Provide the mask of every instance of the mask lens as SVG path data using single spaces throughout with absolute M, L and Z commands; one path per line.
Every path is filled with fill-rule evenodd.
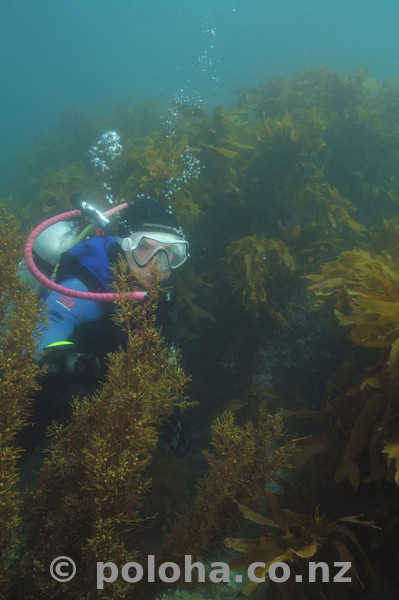
M 146 238 L 142 238 L 137 245 L 132 251 L 133 256 L 136 262 L 140 266 L 145 266 L 152 257 L 157 249 L 154 245 L 151 240 L 147 240 Z
M 156 266 L 160 271 L 163 274 L 170 272 L 170 265 L 167 253 L 164 249 L 159 249 L 153 257 L 153 261 L 155 262 Z

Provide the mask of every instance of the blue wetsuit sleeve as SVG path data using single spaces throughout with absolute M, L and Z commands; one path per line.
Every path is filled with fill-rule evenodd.
M 52 344 L 65 341 L 70 337 L 77 326 L 88 321 L 94 321 L 100 319 L 106 310 L 106 303 L 98 301 L 74 298 L 52 291 L 48 296 L 45 303 L 47 307 L 47 311 L 50 318 L 50 328 L 44 333 L 39 345 L 39 351 L 42 351 Z M 82 291 L 88 291 L 85 286 L 78 278 L 71 278 L 61 283 L 64 287 Z

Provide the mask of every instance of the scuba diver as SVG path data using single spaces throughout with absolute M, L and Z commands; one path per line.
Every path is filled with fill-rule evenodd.
M 156 200 L 148 197 L 140 199 L 128 205 L 124 205 L 116 236 L 107 234 L 110 224 L 109 219 L 92 206 L 82 194 L 73 194 L 71 203 L 96 225 L 98 234 L 80 241 L 61 253 L 56 274 L 56 285 L 52 286 L 49 278 L 58 259 L 53 260 L 52 251 L 56 246 L 59 255 L 61 235 L 54 224 L 46 229 L 31 244 L 33 251 L 30 269 L 35 277 L 54 289 L 44 298 L 50 320 L 50 328 L 44 332 L 39 345 L 47 371 L 40 382 L 41 389 L 35 397 L 34 422 L 26 439 L 25 434 L 22 444 L 28 452 L 39 444 L 50 422 L 69 416 L 71 412 L 70 400 L 79 394 L 87 395 L 93 392 L 104 374 L 104 358 L 110 352 L 116 351 L 125 342 L 124 331 L 112 322 L 113 302 L 102 301 L 107 297 L 112 300 L 113 266 L 121 255 L 125 258 L 139 285 L 148 283 L 154 263 L 160 273 L 160 295 L 157 314 L 157 324 L 167 345 L 174 349 L 177 343 L 177 315 L 175 305 L 176 292 L 169 280 L 172 273 L 183 265 L 189 257 L 188 246 L 174 216 Z M 178 455 L 187 452 L 191 436 L 178 419 L 172 418 L 161 433 L 159 446 L 167 452 L 170 448 Z M 68 228 L 68 246 L 77 233 L 71 236 Z M 53 232 L 51 241 L 51 227 L 55 228 Z

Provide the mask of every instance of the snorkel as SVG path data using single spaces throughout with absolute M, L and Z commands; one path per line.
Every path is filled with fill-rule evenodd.
M 41 272 L 34 262 L 33 253 L 33 245 L 41 233 L 51 226 L 62 221 L 72 221 L 80 217 L 84 216 L 91 221 L 91 224 L 82 231 L 73 242 L 72 245 L 86 238 L 91 231 L 96 227 L 102 230 L 106 229 L 110 222 L 108 218 L 114 214 L 125 209 L 129 205 L 125 202 L 102 213 L 88 203 L 85 197 L 80 194 L 76 194 L 71 200 L 79 204 L 80 208 L 57 215 L 48 219 L 33 229 L 28 238 L 24 250 L 25 261 L 27 267 L 34 277 L 43 285 L 49 289 L 66 296 L 82 299 L 101 301 L 114 301 L 124 297 L 139 301 L 145 300 L 146 292 L 137 291 L 133 292 L 127 292 L 123 294 L 111 293 L 97 293 L 80 291 L 64 287 L 54 282 Z

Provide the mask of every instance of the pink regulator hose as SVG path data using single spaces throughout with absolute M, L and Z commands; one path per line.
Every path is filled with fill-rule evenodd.
M 48 227 L 60 221 L 69 220 L 73 219 L 81 215 L 81 210 L 73 210 L 53 217 L 40 224 L 30 234 L 27 240 L 24 250 L 25 259 L 27 267 L 37 280 L 46 287 L 63 295 L 76 298 L 100 301 L 114 301 L 119 299 L 123 295 L 114 293 L 100 293 L 84 292 L 67 288 L 56 283 L 47 278 L 36 266 L 33 259 L 33 245 L 37 237 Z M 146 293 L 137 291 L 123 294 L 124 297 L 140 301 L 144 300 Z M 126 202 L 105 212 L 105 216 L 109 216 L 124 209 L 128 206 Z

